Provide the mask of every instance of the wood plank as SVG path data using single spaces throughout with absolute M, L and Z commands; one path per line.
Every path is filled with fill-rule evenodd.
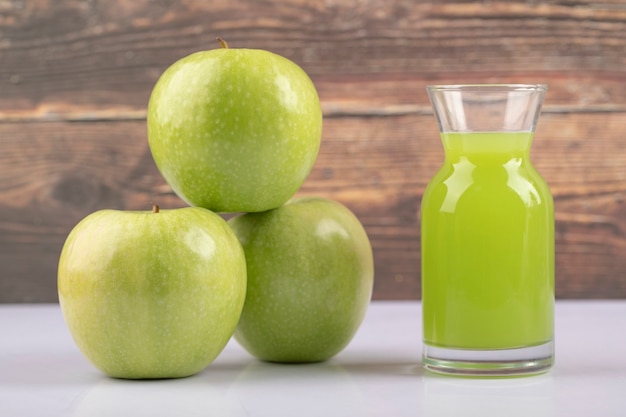
M 165 206 L 181 205 L 161 179 L 150 156 L 145 137 L 145 122 L 126 122 L 54 123 L 0 123 L 0 194 L 0 264 L 2 268 L 0 283 L 0 302 L 17 301 L 56 301 L 56 266 L 64 239 L 74 225 L 83 217 L 93 211 L 104 208 L 137 209 L 149 207 L 153 200 Z
M 156 200 L 164 207 L 179 207 L 183 205 L 158 174 L 149 154 L 145 137 L 145 124 L 140 121 L 107 122 L 1 123 L 0 184 L 0 262 L 21 286 L 1 284 L 0 301 L 28 297 L 49 301 L 54 297 L 56 260 L 65 236 L 76 222 L 90 212 L 101 208 L 144 209 Z M 341 201 L 354 211 L 364 224 L 374 246 L 377 278 L 374 298 L 419 298 L 419 206 L 424 188 L 442 161 L 443 154 L 431 114 L 364 118 L 330 118 L 326 122 L 323 144 L 315 167 L 299 194 L 320 195 Z M 626 268 L 626 180 L 625 176 L 626 150 L 622 139 L 626 126 L 626 118 L 620 113 L 592 113 L 583 115 L 548 114 L 541 120 L 533 150 L 533 160 L 551 186 L 556 201 L 557 235 L 557 295 L 563 298 L 625 297 L 626 287 L 623 272 Z M 573 121 L 587 129 L 587 135 L 571 137 Z M 32 255 L 39 262 L 27 262 Z
M 177 59 L 194 51 L 217 47 L 215 36 L 224 36 L 233 47 L 264 48 L 286 56 L 303 66 L 316 82 L 335 80 L 335 85 L 349 77 L 387 81 L 389 75 L 439 80 L 444 72 L 447 80 L 492 82 L 502 79 L 531 80 L 560 77 L 565 79 L 563 99 L 570 97 L 575 104 L 625 104 L 624 82 L 626 31 L 626 9 L 621 2 L 537 2 L 515 1 L 468 2 L 392 1 L 387 2 L 346 0 L 326 4 L 303 0 L 257 2 L 224 0 L 212 1 L 192 0 L 169 6 L 152 2 L 133 2 L 133 7 L 122 1 L 94 2 L 33 0 L 28 2 L 4 2 L 0 26 L 0 119 L 126 118 L 142 117 L 152 86 L 162 71 Z M 596 78 L 612 78 L 616 91 L 595 85 Z M 350 90 L 343 100 L 360 93 Z M 405 92 L 407 103 L 415 104 Z M 587 82 L 574 82 L 583 77 Z

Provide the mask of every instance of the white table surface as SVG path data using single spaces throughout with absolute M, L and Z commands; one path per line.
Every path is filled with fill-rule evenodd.
M 280 365 L 255 361 L 232 340 L 213 364 L 195 376 L 179 380 L 134 381 L 115 380 L 102 375 L 84 359 L 72 341 L 57 305 L 0 305 L 0 417 L 59 416 L 216 416 L 220 417 L 243 416 L 301 417 L 368 416 L 400 417 L 405 416 L 473 416 L 490 417 L 544 416 L 591 417 L 626 416 L 626 301 L 559 301 L 556 310 L 556 366 L 546 375 L 508 379 L 472 379 L 438 376 L 423 371 L 420 364 L 421 344 L 421 311 L 419 302 L 372 302 L 364 323 L 350 345 L 340 354 L 326 363 L 307 365 Z

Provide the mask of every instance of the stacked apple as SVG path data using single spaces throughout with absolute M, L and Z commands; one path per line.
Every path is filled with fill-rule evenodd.
M 229 48 L 222 40 L 222 48 L 194 53 L 180 60 L 165 71 L 155 85 L 148 106 L 148 142 L 157 167 L 176 194 L 192 207 L 142 212 L 102 210 L 85 217 L 69 234 L 59 260 L 58 285 L 60 304 L 70 332 L 84 355 L 105 374 L 122 378 L 165 378 L 189 376 L 203 369 L 217 357 L 232 335 L 248 352 L 262 360 L 278 362 L 309 362 L 327 360 L 347 346 L 363 320 L 371 295 L 373 280 L 373 256 L 368 238 L 358 219 L 343 204 L 316 197 L 293 198 L 310 172 L 318 155 L 323 119 L 317 92 L 308 75 L 292 61 L 267 51 Z M 228 223 L 218 213 L 238 213 Z

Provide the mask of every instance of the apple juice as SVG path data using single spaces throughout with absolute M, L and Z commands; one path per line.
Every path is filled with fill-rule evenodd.
M 529 153 L 533 132 L 453 132 L 441 134 L 445 152 L 445 162 L 426 189 L 422 203 L 422 268 L 423 332 L 425 344 L 444 348 L 489 350 L 494 349 L 511 349 L 540 345 L 551 341 L 553 336 L 554 270 L 554 214 L 551 194 L 546 183 L 530 163 Z

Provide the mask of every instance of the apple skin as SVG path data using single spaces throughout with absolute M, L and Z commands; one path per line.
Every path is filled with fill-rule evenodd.
M 302 68 L 286 58 L 264 50 L 221 48 L 194 53 L 181 59 L 165 70 L 154 87 L 148 104 L 147 123 L 149 144 L 153 158 L 160 172 L 178 196 L 190 205 L 204 207 L 216 212 L 257 212 L 279 207 L 294 195 L 311 171 L 319 151 L 322 127 L 322 113 L 319 98 L 314 85 Z
M 154 212 L 103 210 L 91 214 L 78 223 L 68 236 L 61 252 L 58 269 L 58 290 L 60 305 L 67 325 L 77 345 L 87 359 L 103 372 L 112 377 L 132 379 L 177 378 L 195 374 L 211 363 L 223 349 L 233 333 L 241 313 L 246 292 L 246 273 L 244 251 L 225 220 L 205 208 L 188 208 Z
M 247 261 L 248 283 L 246 299 L 240 321 L 235 331 L 235 338 L 250 354 L 264 361 L 290 363 L 317 362 L 327 360 L 341 351 L 351 340 L 359 328 L 370 302 L 374 276 L 374 264 L 371 246 L 363 226 L 351 211 L 338 202 L 316 197 L 303 197 L 292 200 L 279 208 L 261 213 L 248 213 L 228 220 L 243 246 Z

